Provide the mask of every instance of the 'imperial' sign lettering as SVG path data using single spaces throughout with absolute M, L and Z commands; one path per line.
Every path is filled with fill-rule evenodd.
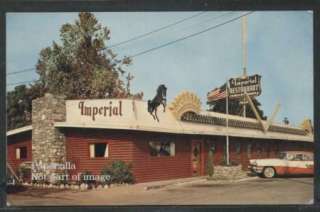
M 238 98 L 243 96 L 245 92 L 250 96 L 259 96 L 261 93 L 261 76 L 259 75 L 251 75 L 253 76 L 249 76 L 246 78 L 231 78 L 229 81 L 229 97 L 232 98 Z
M 83 116 L 90 116 L 94 122 L 97 116 L 111 117 L 114 116 L 122 116 L 122 102 L 120 99 L 117 104 L 114 104 L 114 101 L 109 101 L 107 105 L 102 106 L 98 107 L 94 106 L 87 106 L 85 103 L 85 101 L 80 101 L 78 106 L 80 110 L 80 114 Z

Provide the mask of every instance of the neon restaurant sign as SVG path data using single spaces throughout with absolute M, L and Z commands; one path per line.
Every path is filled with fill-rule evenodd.
M 229 97 L 232 98 L 238 98 L 242 97 L 246 92 L 249 96 L 259 96 L 261 93 L 261 76 L 256 74 L 256 75 L 249 76 L 245 78 L 231 78 L 229 81 Z

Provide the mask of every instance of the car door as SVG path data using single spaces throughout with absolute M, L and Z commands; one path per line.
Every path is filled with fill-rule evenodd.
M 287 175 L 291 173 L 291 168 L 289 167 L 291 167 L 295 164 L 292 164 L 293 157 L 292 154 L 286 153 L 286 157 L 284 158 L 283 158 L 281 166 L 281 173 L 280 171 L 279 175 Z
M 278 176 L 279 174 L 279 176 L 288 174 L 288 170 L 289 172 L 288 167 L 289 161 L 286 159 L 279 159 L 274 161 L 277 161 L 273 164 L 272 165 L 275 169 Z

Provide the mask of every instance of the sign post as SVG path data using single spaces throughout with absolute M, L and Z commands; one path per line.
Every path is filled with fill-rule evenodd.
M 242 19 L 242 34 L 241 32 L 242 38 L 242 48 L 243 64 L 243 77 L 246 78 L 247 76 L 247 69 L 246 71 L 247 63 L 247 16 L 243 16 Z
M 243 78 L 247 78 L 247 45 L 247 16 L 243 16 L 242 19 L 242 41 L 243 65 Z M 246 107 L 247 101 L 246 103 L 245 98 L 243 98 L 243 116 L 246 117 Z

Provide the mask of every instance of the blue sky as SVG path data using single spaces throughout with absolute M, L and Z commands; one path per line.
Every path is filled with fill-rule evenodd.
M 271 114 L 277 102 L 282 104 L 276 120 L 281 121 L 284 117 L 288 117 L 292 124 L 297 125 L 306 117 L 313 118 L 313 21 L 312 13 L 305 11 L 266 11 L 262 12 L 256 11 L 248 16 L 248 74 L 262 74 L 262 94 L 258 98 L 267 116 Z M 159 84 L 165 84 L 168 88 L 168 96 L 169 102 L 181 92 L 187 90 L 195 93 L 202 99 L 202 107 L 206 109 L 206 95 L 208 91 L 223 84 L 227 78 L 239 76 L 242 72 L 241 27 L 241 19 L 210 31 L 138 57 L 133 58 L 133 64 L 125 69 L 135 76 L 130 89 L 134 92 L 144 91 L 144 99 L 152 99 Z M 59 41 L 59 30 L 62 24 L 75 21 L 78 13 L 8 13 L 6 26 L 7 36 L 7 73 L 14 72 L 23 69 L 34 67 L 39 57 L 39 53 L 42 48 L 52 45 L 52 41 Z M 105 13 L 95 13 L 99 21 L 111 30 L 111 39 L 107 45 L 111 45 L 167 25 L 193 15 L 200 12 L 109 12 Z M 241 15 L 246 12 L 224 12 L 206 12 L 194 18 L 159 32 L 113 49 L 120 57 L 132 55 L 199 31 Z M 38 75 L 34 71 L 7 76 L 7 84 L 37 79 Z M 7 89 L 12 90 L 14 86 L 8 84 Z

